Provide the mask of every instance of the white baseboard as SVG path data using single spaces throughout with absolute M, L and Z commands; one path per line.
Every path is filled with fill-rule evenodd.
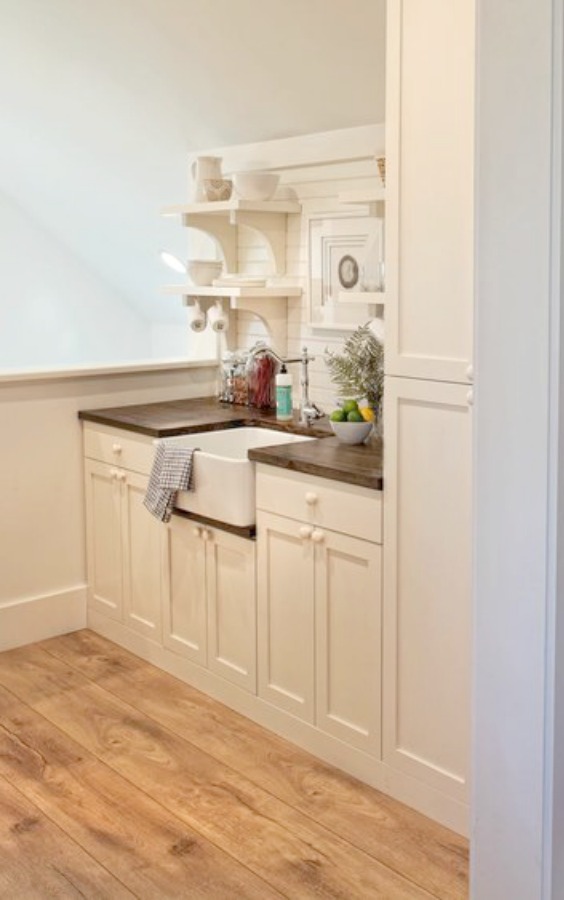
M 86 627 L 86 584 L 80 586 L 51 594 L 17 600 L 0 607 L 0 652 Z

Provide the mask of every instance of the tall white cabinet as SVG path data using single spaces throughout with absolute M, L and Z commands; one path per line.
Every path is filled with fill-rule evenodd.
M 473 311 L 473 225 L 475 0 L 388 0 L 387 8 L 386 135 L 386 369 L 387 375 L 465 383 L 471 378 Z
M 384 512 L 384 622 L 383 759 L 388 765 L 422 782 L 464 809 L 468 801 L 468 771 L 470 728 L 471 504 L 472 406 L 474 35 L 475 0 L 389 0 L 387 59 L 387 259 Z

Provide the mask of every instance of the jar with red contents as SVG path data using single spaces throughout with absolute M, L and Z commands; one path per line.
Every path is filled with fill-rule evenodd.
M 275 377 L 277 369 L 277 363 L 269 354 L 259 353 L 250 358 L 247 368 L 249 399 L 249 406 L 260 409 L 275 409 L 276 405 L 275 390 Z

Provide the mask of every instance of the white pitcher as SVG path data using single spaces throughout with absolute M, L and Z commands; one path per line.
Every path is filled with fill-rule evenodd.
M 204 180 L 211 179 L 222 179 L 221 166 L 222 159 L 218 157 L 206 156 L 200 156 L 193 161 L 190 167 L 190 171 L 192 182 L 191 198 L 192 202 L 202 202 L 207 200 L 204 185 Z

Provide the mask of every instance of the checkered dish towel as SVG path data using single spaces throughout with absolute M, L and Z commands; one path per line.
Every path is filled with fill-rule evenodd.
M 171 445 L 164 441 L 159 441 L 156 446 L 155 455 L 146 494 L 143 502 L 146 508 L 158 519 L 163 522 L 168 522 L 171 518 L 176 492 L 180 490 L 193 490 L 193 459 L 194 449 L 190 448 Z

